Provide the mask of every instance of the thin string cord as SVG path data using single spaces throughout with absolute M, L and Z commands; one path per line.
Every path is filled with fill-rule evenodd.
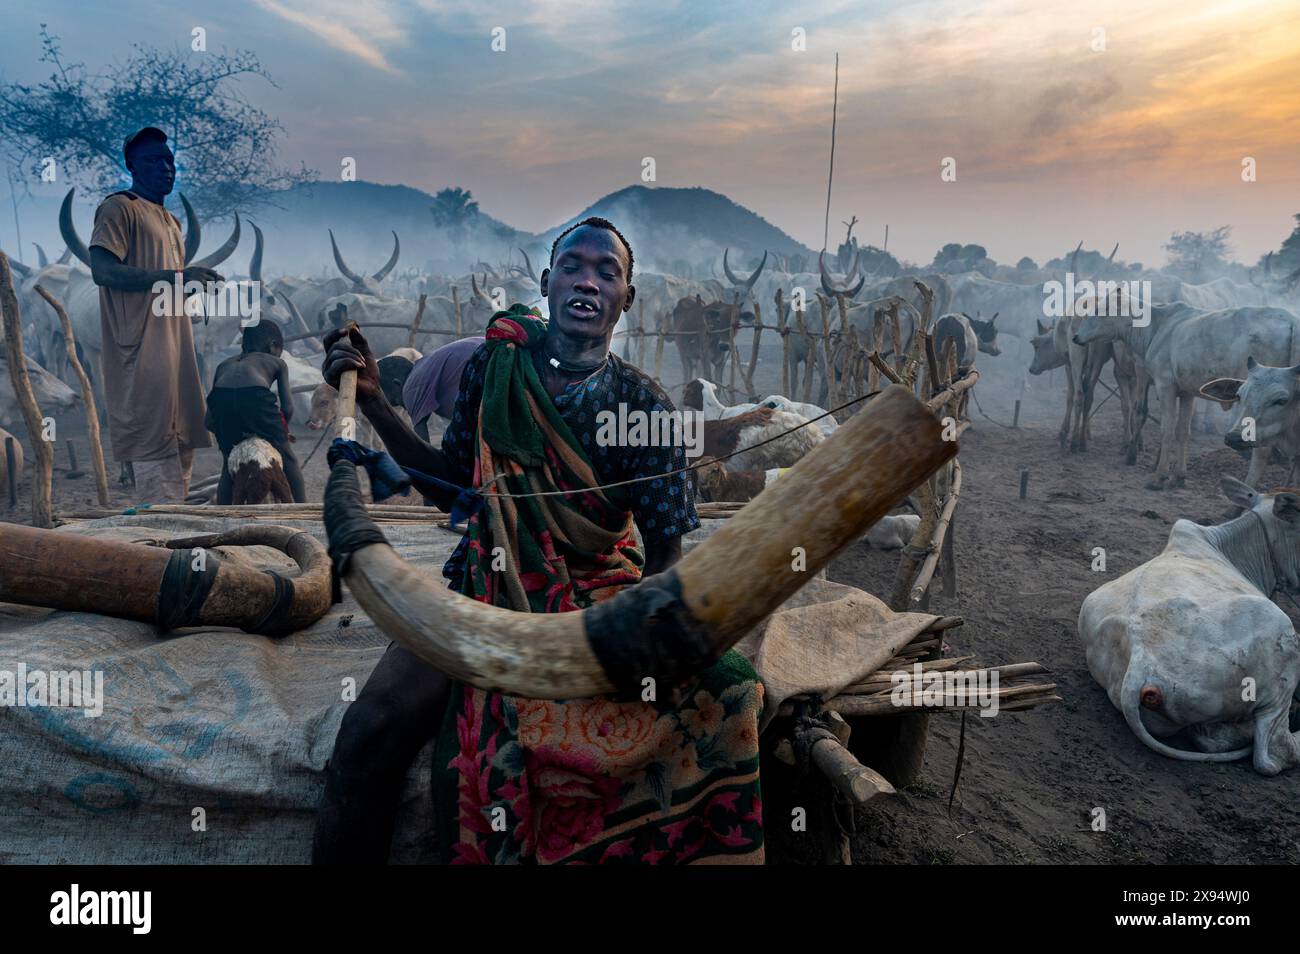
M 556 496 L 565 496 L 590 492 L 594 490 L 604 490 L 676 475 L 698 469 L 703 463 L 695 463 L 677 470 L 590 487 L 579 488 L 572 490 L 563 490 L 536 492 L 517 494 L 495 491 L 484 491 L 480 488 L 474 488 L 469 491 L 481 497 L 512 498 L 517 499 Z M 776 441 L 801 428 L 806 427 L 825 417 L 876 396 L 880 391 L 873 392 L 853 398 L 803 423 L 765 440 L 721 457 L 711 458 L 710 462 L 723 462 L 738 454 L 751 451 L 766 444 Z M 482 487 L 490 486 L 507 474 L 498 473 L 483 483 Z

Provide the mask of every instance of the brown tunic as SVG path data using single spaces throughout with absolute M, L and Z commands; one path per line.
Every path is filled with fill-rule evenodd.
M 186 315 L 171 316 L 170 296 L 164 316 L 153 315 L 155 297 L 152 291 L 124 291 L 101 286 L 99 290 L 103 347 L 103 375 L 114 458 L 120 461 L 146 461 L 172 456 L 181 447 L 207 447 L 212 442 L 204 425 L 205 407 L 202 386 L 195 358 L 191 322 Z M 184 271 L 184 248 L 179 221 L 162 207 L 127 191 L 109 196 L 97 209 L 91 245 L 107 249 L 126 265 L 151 270 Z

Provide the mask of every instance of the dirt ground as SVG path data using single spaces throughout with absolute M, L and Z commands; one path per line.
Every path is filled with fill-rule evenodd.
M 1151 752 L 1138 742 L 1087 671 L 1076 631 L 1077 612 L 1084 595 L 1159 552 L 1176 518 L 1220 520 L 1228 509 L 1216 486 L 1221 472 L 1244 478 L 1246 462 L 1224 447 L 1219 435 L 1193 434 L 1186 489 L 1158 492 L 1144 489 L 1153 466 L 1159 428 L 1149 424 L 1146 455 L 1137 467 L 1126 467 L 1119 452 L 1119 412 L 1113 399 L 1095 415 L 1090 452 L 1070 455 L 1057 447 L 1063 379 L 1034 378 L 1027 392 L 998 390 L 1021 375 L 999 360 L 976 391 L 991 421 L 972 408 L 975 424 L 961 442 L 965 487 L 954 525 L 958 579 L 957 599 L 935 598 L 931 611 L 965 617 L 965 625 L 949 634 L 945 655 L 973 654 L 986 665 L 1036 660 L 1050 669 L 1064 704 L 966 722 L 964 767 L 951 815 L 946 811 L 961 728 L 958 715 L 933 716 L 922 779 L 879 807 L 859 813 L 852 850 L 855 863 L 1275 863 L 1300 861 L 1300 774 L 1262 778 L 1245 762 L 1218 765 L 1177 762 Z M 84 425 L 78 418 L 60 421 L 55 493 L 56 509 L 95 506 L 92 478 L 68 479 L 66 442 L 75 443 L 80 469 L 90 472 Z M 887 597 L 898 555 L 858 545 L 832 564 L 830 577 Z M 30 521 L 30 462 L 14 510 L 7 510 L 7 487 L 0 491 L 0 520 Z M 320 499 L 326 473 L 323 446 L 306 468 L 312 499 Z M 109 460 L 114 507 L 141 503 L 117 483 L 118 468 Z M 209 448 L 198 455 L 196 478 L 219 469 L 218 452 Z M 320 433 L 296 427 L 298 458 L 307 458 Z M 1091 572 L 1092 548 L 1106 548 L 1107 572 Z M 1014 395 L 1023 399 L 1020 429 L 1009 429 Z M 1286 471 L 1276 465 L 1266 474 L 1265 486 L 1282 484 Z M 1092 831 L 1094 808 L 1105 809 L 1107 831 Z M 1020 471 L 1030 470 L 1027 500 L 1018 499 Z

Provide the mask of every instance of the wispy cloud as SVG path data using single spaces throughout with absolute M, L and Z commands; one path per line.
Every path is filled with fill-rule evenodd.
M 402 43 L 403 32 L 396 19 L 396 6 L 382 0 L 271 0 L 254 0 L 257 6 L 314 35 L 332 47 L 386 73 L 395 74 L 399 72 L 388 60 L 382 48 Z

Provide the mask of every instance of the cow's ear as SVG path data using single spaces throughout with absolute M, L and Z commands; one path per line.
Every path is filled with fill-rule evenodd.
M 1280 492 L 1274 497 L 1273 510 L 1275 517 L 1293 525 L 1300 525 L 1300 495 L 1289 492 Z
M 1253 355 L 1248 356 L 1247 367 L 1248 372 L 1254 370 L 1258 366 L 1258 362 L 1253 358 Z
M 1228 378 L 1219 378 L 1211 381 L 1202 386 L 1199 393 L 1207 399 L 1219 402 L 1225 410 L 1237 401 L 1239 390 L 1244 381 L 1240 379 Z
M 1257 492 L 1245 483 L 1230 476 L 1221 477 L 1221 489 L 1229 501 L 1243 508 L 1251 509 L 1258 498 Z

